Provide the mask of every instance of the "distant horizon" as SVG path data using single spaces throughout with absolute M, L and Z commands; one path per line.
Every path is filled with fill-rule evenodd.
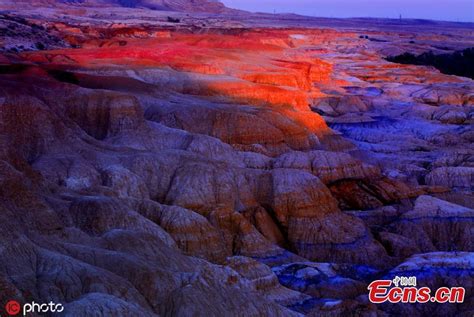
M 449 1 L 425 0 L 361 0 L 357 1 L 343 0 L 292 0 L 291 2 L 286 0 L 260 0 L 258 3 L 254 0 L 220 0 L 228 7 L 255 12 L 280 13 L 292 13 L 309 16 L 331 18 L 382 18 L 399 19 L 401 14 L 402 19 L 423 19 L 440 21 L 463 22 L 474 22 L 474 1 L 470 0 L 453 0 Z M 427 6 L 431 9 L 426 10 Z

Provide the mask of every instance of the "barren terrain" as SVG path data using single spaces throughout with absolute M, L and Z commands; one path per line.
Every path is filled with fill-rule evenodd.
M 449 53 L 474 46 L 474 26 L 470 24 L 410 20 L 322 19 L 285 15 L 251 14 L 222 7 L 218 2 L 202 0 L 198 6 L 185 1 L 164 1 L 158 9 L 156 1 L 138 1 L 134 8 L 106 4 L 39 2 L 34 5 L 5 2 L 0 7 L 0 202 L 0 305 L 10 300 L 65 303 L 65 316 L 297 316 L 301 314 L 312 316 L 472 316 L 474 309 L 473 294 L 474 220 L 474 80 L 443 74 L 432 67 L 394 64 L 384 58 L 403 53 Z M 367 284 L 374 280 L 399 274 L 417 275 L 420 286 L 464 286 L 467 292 L 465 304 L 372 305 L 367 300 Z

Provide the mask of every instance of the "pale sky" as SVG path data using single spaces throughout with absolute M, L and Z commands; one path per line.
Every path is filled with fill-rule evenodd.
M 270 12 L 285 13 L 289 12 L 322 17 L 377 17 L 398 18 L 401 13 L 404 18 L 414 18 L 470 22 L 474 22 L 474 0 L 363 0 L 222 0 L 227 6 L 251 11 L 266 12 Z

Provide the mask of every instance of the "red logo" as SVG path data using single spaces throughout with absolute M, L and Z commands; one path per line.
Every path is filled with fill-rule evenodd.
M 430 302 L 443 303 L 463 303 L 465 296 L 465 289 L 462 287 L 451 287 L 453 288 L 442 287 L 438 289 L 432 295 L 432 290 L 427 287 L 417 287 L 416 277 L 397 277 L 392 280 L 377 280 L 373 282 L 368 286 L 369 292 L 369 299 L 372 303 L 379 304 L 387 302 L 394 303 L 426 303 Z
M 21 304 L 14 300 L 12 300 L 8 302 L 7 303 L 5 307 L 6 310 L 9 315 L 13 316 L 17 315 L 20 312 L 21 308 Z

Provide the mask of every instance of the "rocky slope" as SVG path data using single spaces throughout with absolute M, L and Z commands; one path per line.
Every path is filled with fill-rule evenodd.
M 55 6 L 64 7 L 70 6 L 83 7 L 100 6 L 98 7 L 109 6 L 116 6 L 130 8 L 143 8 L 155 10 L 186 12 L 198 12 L 219 13 L 223 13 L 231 10 L 227 8 L 218 0 L 40 0 L 28 1 L 24 0 L 14 1 L 5 0 L 4 5 L 24 2 L 30 5 L 50 8 Z
M 22 25 L 42 25 L 45 36 L 59 37 L 57 45 L 22 52 L 8 51 L 0 56 L 0 215 L 1 251 L 0 276 L 0 304 L 12 298 L 22 301 L 64 302 L 66 316 L 90 316 L 98 312 L 104 316 L 207 315 L 270 316 L 324 315 L 328 316 L 402 314 L 470 314 L 473 302 L 440 310 L 436 306 L 418 307 L 375 306 L 367 302 L 367 285 L 374 279 L 408 270 L 434 288 L 442 271 L 449 285 L 463 286 L 472 295 L 472 260 L 461 271 L 444 258 L 457 254 L 462 262 L 473 255 L 473 129 L 474 81 L 464 78 L 444 75 L 431 68 L 388 63 L 381 52 L 393 49 L 393 30 L 370 34 L 388 42 L 370 41 L 358 31 L 338 28 L 251 28 L 222 27 L 222 21 L 204 20 L 213 27 L 198 27 L 195 16 L 178 23 L 132 21 L 104 24 L 112 16 L 91 17 L 87 12 L 80 17 L 39 19 L 29 15 Z M 426 40 L 425 49 L 444 40 L 438 33 L 416 35 L 399 29 L 396 38 Z M 469 45 L 473 38 L 463 37 L 457 45 Z

